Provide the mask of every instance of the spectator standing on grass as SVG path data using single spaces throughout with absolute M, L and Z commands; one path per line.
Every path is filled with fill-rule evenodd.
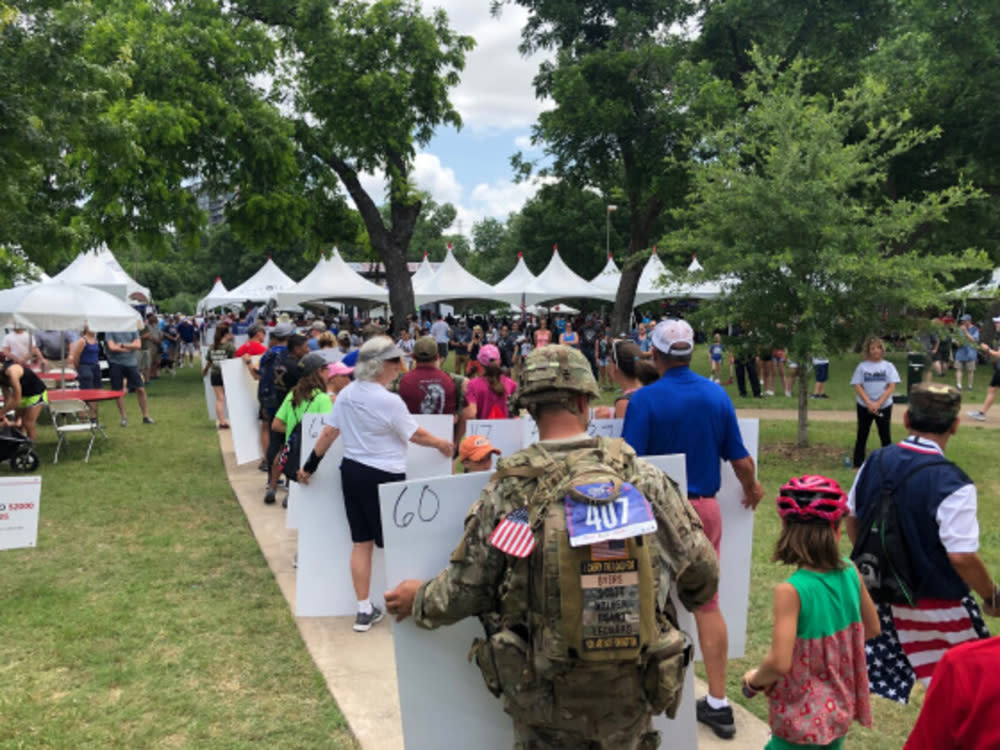
M 469 408 L 469 419 L 508 419 L 508 399 L 518 386 L 516 382 L 502 374 L 499 350 L 492 343 L 481 346 L 477 358 L 478 364 L 483 368 L 483 375 L 470 379 L 466 391 Z
M 669 319 L 659 323 L 652 332 L 653 363 L 660 375 L 658 381 L 633 393 L 625 414 L 623 437 L 639 456 L 685 453 L 689 501 L 698 515 L 718 558 L 723 532 L 717 495 L 721 485 L 720 460 L 729 461 L 744 491 L 743 506 L 755 510 L 764 492 L 756 477 L 755 463 L 743 443 L 732 402 L 722 387 L 691 371 L 690 364 L 694 348 L 694 332 L 686 321 Z M 728 633 L 716 596 L 694 612 L 708 683 L 708 695 L 697 702 L 697 718 L 722 738 L 735 737 L 735 722 L 725 694 Z
M 128 392 L 136 394 L 142 417 L 143 424 L 154 424 L 148 412 L 147 396 L 142 377 L 138 369 L 136 353 L 142 345 L 137 330 L 120 332 L 106 332 L 105 339 L 109 369 L 109 377 L 112 390 L 119 391 L 127 387 Z M 116 399 L 121 421 L 121 427 L 127 427 L 127 419 L 124 394 Z
M 847 530 L 852 543 L 856 542 L 862 529 L 878 521 L 882 533 L 886 531 L 880 512 L 885 490 L 891 491 L 896 513 L 896 525 L 912 570 L 912 605 L 893 604 L 874 598 L 879 609 L 882 634 L 867 644 L 869 682 L 873 693 L 905 704 L 916 679 L 928 684 L 943 653 L 952 646 L 989 635 L 970 588 L 983 598 L 982 610 L 992 616 L 1000 616 L 1000 593 L 980 557 L 976 484 L 957 466 L 943 457 L 948 442 L 958 429 L 961 395 L 955 388 L 935 383 L 922 383 L 911 389 L 904 421 L 909 434 L 902 442 L 875 451 L 862 467 L 849 494 Z
M 148 371 L 143 375 L 146 382 L 157 379 L 160 367 L 161 348 L 163 337 L 158 318 L 154 313 L 149 313 L 146 318 L 146 326 L 141 333 L 142 349 L 146 353 L 144 359 L 148 360 Z
M 979 410 L 969 412 L 969 416 L 978 421 L 985 421 L 987 413 L 993 404 L 996 398 L 998 388 L 1000 388 L 1000 349 L 996 350 L 992 349 L 987 343 L 981 343 L 980 347 L 993 362 L 994 370 L 985 400 Z M 991 318 L 997 332 L 1000 332 L 1000 316 Z
M 195 350 L 195 345 L 197 334 L 197 328 L 189 316 L 183 316 L 177 326 L 180 346 L 179 360 L 180 366 L 194 366 Z
M 863 348 L 864 358 L 855 369 L 850 382 L 856 393 L 857 432 L 853 455 L 853 468 L 860 468 L 864 462 L 868 437 L 873 422 L 875 422 L 882 447 L 891 444 L 891 429 L 892 397 L 896 384 L 900 382 L 900 377 L 894 365 L 884 358 L 885 346 L 882 340 L 874 335 L 866 339 Z
M 721 334 L 717 333 L 713 337 L 713 342 L 708 348 L 708 354 L 711 372 L 710 381 L 721 384 L 721 371 L 725 348 L 722 343 Z
M 463 318 L 455 329 L 452 329 L 451 336 L 451 345 L 454 356 L 453 371 L 456 374 L 465 375 L 470 356 L 469 352 L 473 342 L 473 332 L 469 327 L 467 321 Z
M 811 398 L 816 399 L 828 399 L 829 397 L 825 392 L 825 385 L 829 376 L 829 358 L 823 354 L 812 358 L 812 363 L 814 371 L 815 381 L 814 389 Z
M 102 375 L 100 365 L 100 346 L 95 333 L 86 324 L 81 334 L 71 349 L 68 356 L 68 366 L 77 371 L 77 382 L 80 389 L 99 389 L 102 384 Z M 97 423 L 97 402 L 90 402 L 88 406 L 91 421 Z
M 447 358 L 448 354 L 449 343 L 451 339 L 451 329 L 439 312 L 430 328 L 430 334 L 435 340 L 438 350 L 438 357 L 443 364 Z
M 968 314 L 963 314 L 960 319 L 958 329 L 956 333 L 956 344 L 954 353 L 956 385 L 959 391 L 963 390 L 963 372 L 967 373 L 968 386 L 964 389 L 972 392 L 980 342 L 980 329 L 972 323 L 972 316 Z
M 770 701 L 769 721 L 773 736 L 764 750 L 788 750 L 805 747 L 841 749 L 853 720 L 870 727 L 872 723 L 864 643 L 880 633 L 878 613 L 856 567 L 839 553 L 840 522 L 847 512 L 846 498 L 838 483 L 824 476 L 808 475 L 792 479 L 780 489 L 777 504 L 783 527 L 771 560 L 794 566 L 798 569 L 775 588 L 773 634 L 769 652 L 758 668 L 749 670 L 743 677 L 744 693 L 751 696 L 766 690 Z
M 446 373 L 442 370 L 438 344 L 432 336 L 423 336 L 415 342 L 413 354 L 415 367 L 391 383 L 388 389 L 399 394 L 411 414 L 453 414 L 454 425 L 453 440 L 457 442 L 464 433 L 467 414 L 466 388 L 469 381 L 464 376 Z
M 327 451 L 339 436 L 343 436 L 344 453 L 340 470 L 344 501 L 352 540 L 350 569 L 359 609 L 353 627 L 356 632 L 365 632 L 382 619 L 384 613 L 369 600 L 373 546 L 383 547 L 378 488 L 381 483 L 405 480 L 407 442 L 434 448 L 450 459 L 454 456 L 454 443 L 438 438 L 418 426 L 401 398 L 385 388 L 402 372 L 403 353 L 387 336 L 375 336 L 361 347 L 354 372 L 355 380 L 340 392 L 329 415 L 324 418 L 324 429 L 298 475 L 300 482 L 307 483 Z
M 2 352 L 7 360 L 26 367 L 30 367 L 34 361 L 41 369 L 45 369 L 46 362 L 44 357 L 33 341 L 31 334 L 22 328 L 16 327 L 6 333 L 3 339 L 3 345 Z
M 258 395 L 259 411 L 258 416 L 261 423 L 261 439 L 264 446 L 264 456 L 258 468 L 262 471 L 269 472 L 276 458 L 283 439 L 281 434 L 274 434 L 271 430 L 273 419 L 286 393 L 280 393 L 276 381 L 278 370 L 286 367 L 288 338 L 294 330 L 290 324 L 283 323 L 275 325 L 270 331 L 269 338 L 270 348 L 260 359 L 258 369 Z

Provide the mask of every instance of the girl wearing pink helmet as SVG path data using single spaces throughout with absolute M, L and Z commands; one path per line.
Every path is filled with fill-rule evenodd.
M 482 375 L 471 379 L 466 387 L 466 396 L 471 412 L 470 419 L 505 419 L 509 417 L 507 402 L 508 398 L 517 388 L 516 382 L 502 374 L 500 364 L 501 358 L 499 350 L 494 344 L 486 344 L 481 347 L 477 356 L 477 360 L 482 369 Z
M 773 733 L 766 750 L 806 747 L 841 748 L 852 721 L 872 725 L 864 641 L 881 632 L 877 610 L 855 567 L 839 552 L 840 522 L 847 513 L 846 495 L 835 480 L 819 475 L 807 475 L 790 479 L 780 490 L 776 505 L 784 525 L 771 560 L 797 566 L 796 572 L 776 587 L 774 595 L 774 620 L 771 649 L 759 667 L 744 674 L 743 691 L 749 698 L 764 690 L 770 699 L 769 721 Z

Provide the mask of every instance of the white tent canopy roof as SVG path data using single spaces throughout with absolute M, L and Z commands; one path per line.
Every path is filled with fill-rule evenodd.
M 423 284 L 435 274 L 435 270 L 429 260 L 426 251 L 417 270 L 411 275 L 411 282 L 415 290 L 418 284 Z
M 335 246 L 329 259 L 321 258 L 311 272 L 299 282 L 275 295 L 279 308 L 285 309 L 289 306 L 317 300 L 331 300 L 340 302 L 353 301 L 362 301 L 382 303 L 388 302 L 388 291 L 363 277 L 348 266 Z
M 564 263 L 555 248 L 550 262 L 538 277 L 525 289 L 525 299 L 527 304 L 537 304 L 551 300 L 573 298 L 590 298 L 608 301 L 614 300 L 616 293 L 605 291 L 579 276 Z
M 453 299 L 475 299 L 502 300 L 504 295 L 495 291 L 493 287 L 473 275 L 460 265 L 449 247 L 446 257 L 432 277 L 413 284 L 415 302 L 417 307 L 434 302 Z
M 654 249 L 646 263 L 640 276 L 634 303 L 636 306 L 675 295 L 671 293 L 671 284 L 661 284 L 661 279 L 666 275 L 669 279 L 670 274 Z
M 609 254 L 605 265 L 601 272 L 591 280 L 591 283 L 604 291 L 616 294 L 620 282 L 621 272 L 615 263 L 612 256 Z
M 1000 289 L 1000 268 L 996 268 L 992 272 L 989 280 L 973 282 L 948 293 L 948 297 L 971 299 L 991 299 L 997 296 Z
M 215 283 L 209 293 L 197 303 L 197 312 L 218 307 L 226 307 L 233 306 L 235 303 L 229 298 L 229 294 L 220 277 L 216 277 Z
M 53 281 L 69 284 L 86 286 L 106 292 L 122 300 L 126 300 L 129 292 L 127 282 L 115 274 L 112 269 L 93 252 L 85 252 L 80 254 L 65 268 L 53 277 Z
M 502 299 L 510 305 L 520 305 L 522 294 L 536 278 L 527 266 L 523 258 L 523 254 L 519 252 L 517 262 L 513 270 L 503 279 L 493 286 L 494 291 L 503 295 Z
M 30 284 L 0 291 L 0 327 L 21 327 L 34 330 L 64 330 L 79 329 L 86 325 L 95 331 L 135 331 L 141 321 L 139 313 L 122 298 L 87 285 L 79 285 L 56 281 Z
M 278 292 L 286 290 L 294 285 L 295 281 L 286 275 L 269 257 L 264 265 L 248 279 L 233 289 L 228 294 L 229 301 L 238 305 L 246 301 L 257 302 L 265 302 L 275 297 Z
M 111 271 L 115 278 L 119 279 L 125 282 L 127 291 L 128 298 L 135 298 L 143 302 L 149 302 L 151 298 L 149 288 L 141 285 L 123 269 L 118 260 L 106 245 L 102 244 L 95 252 L 97 258 L 107 266 Z

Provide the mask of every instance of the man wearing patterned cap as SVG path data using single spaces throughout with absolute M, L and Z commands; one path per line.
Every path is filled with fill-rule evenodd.
M 621 440 L 587 436 L 589 403 L 600 394 L 586 358 L 574 348 L 552 345 L 527 355 L 516 393 L 518 406 L 526 408 L 538 424 L 540 442 L 498 461 L 497 469 L 466 518 L 463 537 L 451 555 L 449 567 L 430 581 L 405 580 L 385 596 L 388 611 L 401 619 L 412 613 L 419 627 L 434 628 L 476 615 L 483 622 L 487 638 L 475 640 L 473 651 L 487 686 L 513 718 L 516 748 L 579 747 L 656 748 L 660 737 L 650 726 L 653 714 L 676 711 L 689 652 L 667 594 L 673 581 L 682 604 L 693 611 L 711 598 L 719 582 L 716 558 L 698 519 L 669 478 L 640 459 Z
M 876 523 L 876 516 L 888 492 L 895 505 L 898 531 L 905 543 L 894 546 L 904 550 L 912 571 L 912 591 L 906 592 L 910 601 L 905 605 L 881 601 L 877 591 L 873 596 L 879 608 L 883 633 L 866 644 L 871 692 L 905 704 L 916 678 L 928 684 L 938 662 L 948 647 L 989 635 L 971 590 L 983 597 L 982 610 L 994 617 L 1000 614 L 998 590 L 977 552 L 979 547 L 979 528 L 976 515 L 977 493 L 974 483 L 958 466 L 944 458 L 945 446 L 958 429 L 961 394 L 952 386 L 925 382 L 912 388 L 903 421 L 910 434 L 902 442 L 876 450 L 860 469 L 848 498 L 849 514 L 845 527 L 853 544 L 864 528 Z
M 694 344 L 694 333 L 687 321 L 668 319 L 657 324 L 652 333 L 653 363 L 662 377 L 655 383 L 641 388 L 632 395 L 625 415 L 623 437 L 638 455 L 685 454 L 689 502 L 700 518 L 718 557 L 723 530 L 717 495 L 721 485 L 720 462 L 729 461 L 744 491 L 744 506 L 755 510 L 763 495 L 763 489 L 757 480 L 754 460 L 744 446 L 732 402 L 722 387 L 693 372 L 690 367 Z M 722 738 L 732 738 L 736 731 L 732 710 L 725 696 L 728 632 L 716 595 L 694 614 L 708 682 L 708 695 L 697 702 L 697 718 Z

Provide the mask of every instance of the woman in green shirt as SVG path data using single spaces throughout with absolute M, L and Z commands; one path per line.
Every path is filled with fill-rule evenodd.
M 275 415 L 271 428 L 274 432 L 284 432 L 286 437 L 286 446 L 289 438 L 307 413 L 329 413 L 332 408 L 332 401 L 327 392 L 327 361 L 321 354 L 314 352 L 305 356 L 297 365 L 300 369 L 299 378 L 292 390 L 288 393 Z M 270 478 L 264 500 L 267 505 L 275 502 L 277 485 L 282 471 L 280 456 L 271 467 Z

